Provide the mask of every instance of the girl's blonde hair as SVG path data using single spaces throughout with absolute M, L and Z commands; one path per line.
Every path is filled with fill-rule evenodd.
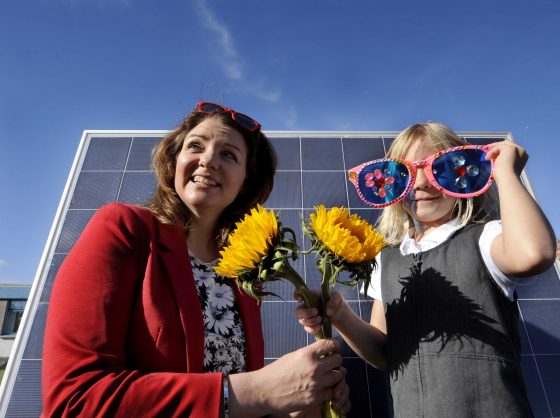
M 387 153 L 387 158 L 399 158 L 403 159 L 409 149 L 419 141 L 427 141 L 438 151 L 456 146 L 469 144 L 448 127 L 440 123 L 430 122 L 431 123 L 416 124 L 409 126 L 396 137 Z M 459 220 L 461 228 L 471 222 L 485 222 L 498 217 L 499 209 L 496 189 L 494 184 L 487 192 L 478 197 L 465 199 L 456 199 L 453 216 Z M 397 245 L 401 243 L 407 231 L 413 224 L 409 215 L 404 211 L 402 202 L 384 208 L 377 222 L 377 230 L 385 237 L 385 241 L 391 245 Z

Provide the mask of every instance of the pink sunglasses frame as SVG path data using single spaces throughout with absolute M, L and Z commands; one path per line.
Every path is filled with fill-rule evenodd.
M 487 184 L 477 192 L 461 194 L 449 191 L 441 186 L 435 179 L 432 170 L 432 165 L 435 159 L 445 154 L 456 151 L 472 149 L 481 150 L 487 154 L 492 148 L 492 145 L 462 145 L 439 151 L 425 160 L 420 160 L 412 162 L 406 160 L 395 158 L 386 158 L 373 160 L 360 164 L 352 169 L 348 170 L 348 179 L 354 186 L 361 200 L 365 202 L 366 204 L 375 208 L 383 208 L 397 203 L 403 200 L 410 192 L 414 186 L 416 180 L 418 168 L 422 168 L 427 179 L 434 188 L 446 195 L 459 198 L 467 198 L 478 197 L 490 188 L 494 180 L 493 175 L 494 161 L 490 159 L 491 167 L 491 172 Z M 361 170 L 369 165 L 388 161 L 398 162 L 406 166 L 409 173 L 409 181 L 407 186 L 401 195 L 392 201 L 387 203 L 376 204 L 369 201 L 364 197 L 359 187 L 358 180 Z

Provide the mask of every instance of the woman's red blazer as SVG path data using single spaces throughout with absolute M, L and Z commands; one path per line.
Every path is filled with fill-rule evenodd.
M 45 331 L 42 370 L 43 416 L 75 416 L 172 417 L 177 416 L 218 417 L 220 412 L 222 373 L 203 373 L 204 341 L 204 323 L 190 264 L 184 233 L 178 228 L 160 223 L 146 210 L 138 207 L 114 203 L 98 210 L 61 266 L 52 290 Z M 259 307 L 254 300 L 234 286 L 241 313 L 247 345 L 247 370 L 262 368 L 264 359 L 264 348 Z

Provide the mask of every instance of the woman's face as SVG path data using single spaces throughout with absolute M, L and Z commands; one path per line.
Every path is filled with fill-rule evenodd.
M 416 179 L 413 189 L 403 202 L 403 208 L 415 221 L 419 221 L 426 228 L 437 227 L 451 220 L 453 210 L 456 198 L 446 195 L 435 189 L 427 179 L 422 168 L 418 168 Z M 418 141 L 412 145 L 404 157 L 404 159 L 412 162 L 426 159 L 438 151 L 426 141 Z
M 177 157 L 174 184 L 176 192 L 195 217 L 219 217 L 225 208 L 233 202 L 241 190 L 245 181 L 248 149 L 244 139 L 239 132 L 225 125 L 217 119 L 209 117 L 204 120 L 189 132 L 184 140 L 182 148 Z

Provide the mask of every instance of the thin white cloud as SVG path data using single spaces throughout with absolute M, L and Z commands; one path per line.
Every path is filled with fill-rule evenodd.
M 242 79 L 243 75 L 241 66 L 231 33 L 227 26 L 219 21 L 209 8 L 205 0 L 198 0 L 197 3 L 199 12 L 202 19 L 202 24 L 208 29 L 217 35 L 219 44 L 223 53 L 223 58 L 221 64 L 224 68 L 228 77 L 235 80 Z
M 265 81 L 255 81 L 252 83 L 248 83 L 242 86 L 243 90 L 249 92 L 253 95 L 268 102 L 274 103 L 278 103 L 281 98 L 281 93 L 279 89 L 271 87 L 267 87 Z
M 282 110 L 284 125 L 289 129 L 293 129 L 297 128 L 298 119 L 298 115 L 297 112 L 293 106 L 289 106 L 289 108 L 288 108 L 283 111 Z
M 242 55 L 237 51 L 234 38 L 230 30 L 227 25 L 221 22 L 210 8 L 207 0 L 196 0 L 197 11 L 201 19 L 201 24 L 216 36 L 219 51 L 216 55 L 219 64 L 224 70 L 226 77 L 237 82 L 233 90 L 241 90 L 270 103 L 278 103 L 281 98 L 281 91 L 277 88 L 268 86 L 265 81 L 254 81 L 255 77 L 251 76 L 251 82 L 247 82 L 247 77 L 244 71 L 244 61 Z

